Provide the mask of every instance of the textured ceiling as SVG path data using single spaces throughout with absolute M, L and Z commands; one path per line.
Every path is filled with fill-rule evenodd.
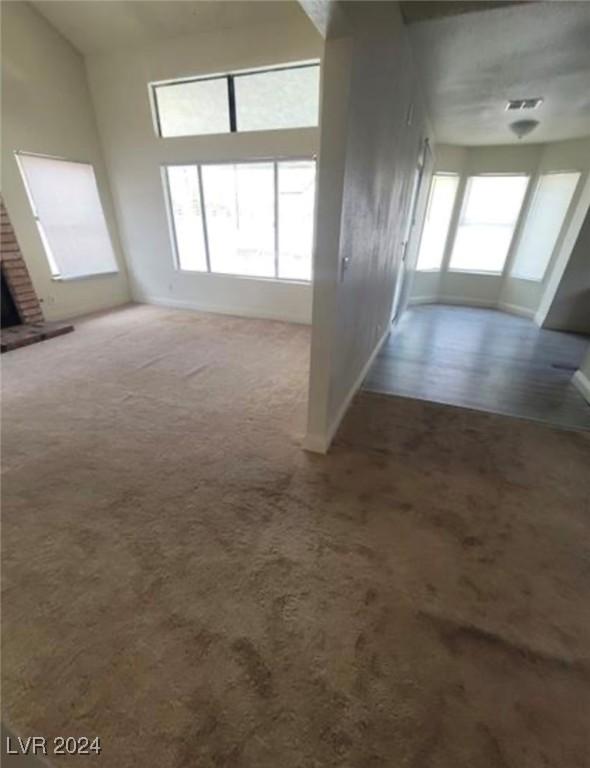
M 408 26 L 417 62 L 421 69 L 424 88 L 437 141 L 470 145 L 512 143 L 517 141 L 508 129 L 508 122 L 527 117 L 539 120 L 540 126 L 524 142 L 541 142 L 590 136 L 590 2 L 564 2 L 530 3 L 414 23 Z M 508 99 L 543 96 L 545 102 L 537 110 L 521 113 L 508 113 L 503 110 Z
M 87 54 L 138 45 L 195 33 L 203 33 L 267 22 L 277 22 L 287 24 L 303 13 L 296 0 L 257 1 L 154 0 L 36 0 L 31 4 L 82 53 Z

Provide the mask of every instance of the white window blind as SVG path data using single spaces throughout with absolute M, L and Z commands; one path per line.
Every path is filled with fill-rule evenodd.
M 458 228 L 450 261 L 450 270 L 500 274 L 504 267 L 528 183 L 528 176 L 477 176 L 469 178 Z
M 569 172 L 565 173 L 554 173 L 542 175 L 539 181 L 512 267 L 511 277 L 535 281 L 542 281 L 554 250 L 580 177 L 579 172 Z
M 423 271 L 439 270 L 441 267 L 459 180 L 458 174 L 436 174 L 433 178 L 417 263 L 417 269 Z
M 39 226 L 51 269 L 55 277 L 70 278 L 116 272 L 118 269 L 100 201 L 93 168 L 89 164 L 19 153 L 18 158 L 36 220 Z

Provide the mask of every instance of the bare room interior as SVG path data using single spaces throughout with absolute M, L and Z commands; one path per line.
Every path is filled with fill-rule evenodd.
M 590 4 L 579 2 L 368 2 L 320 0 L 2 0 L 2 147 L 1 151 L 2 399 L 2 765 L 204 768 L 381 768 L 584 768 L 590 756 L 590 630 L 587 544 L 590 530 Z

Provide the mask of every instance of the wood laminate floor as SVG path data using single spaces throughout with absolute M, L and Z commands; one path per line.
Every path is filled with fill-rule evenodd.
M 425 305 L 409 309 L 382 349 L 363 384 L 365 390 L 414 398 L 537 420 L 569 428 L 590 429 L 590 407 L 570 381 L 586 353 L 590 339 L 580 335 L 540 329 L 530 320 L 494 310 L 440 305 Z

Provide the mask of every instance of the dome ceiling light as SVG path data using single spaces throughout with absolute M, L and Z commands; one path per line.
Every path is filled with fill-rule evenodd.
M 530 119 L 525 119 L 512 122 L 509 126 L 510 130 L 520 139 L 529 134 L 539 125 L 539 121 Z

